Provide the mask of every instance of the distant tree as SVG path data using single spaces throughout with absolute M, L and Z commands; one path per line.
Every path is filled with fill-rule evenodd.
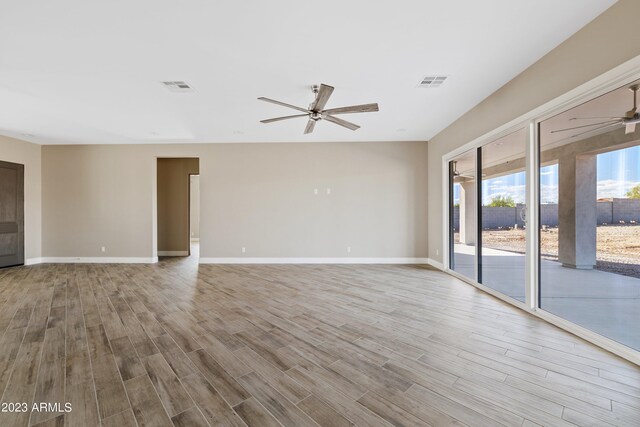
M 490 207 L 516 207 L 516 203 L 515 202 L 511 196 L 504 196 L 498 195 L 493 197 L 491 201 L 488 205 Z
M 636 199 L 640 199 L 640 184 L 637 185 L 629 190 L 626 194 L 626 197 L 629 198 Z

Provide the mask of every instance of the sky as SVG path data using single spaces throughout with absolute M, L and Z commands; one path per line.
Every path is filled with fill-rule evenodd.
M 597 155 L 597 198 L 609 198 L 613 197 L 622 198 L 634 186 L 640 184 L 640 146 L 636 146 L 625 149 Z M 525 199 L 525 172 L 508 175 L 482 181 L 483 206 L 489 204 L 495 196 L 511 196 L 516 203 L 523 203 Z M 558 203 L 558 166 L 556 164 L 541 168 L 540 172 L 541 190 L 541 203 Z M 459 185 L 454 185 L 454 204 L 459 203 L 460 191 Z

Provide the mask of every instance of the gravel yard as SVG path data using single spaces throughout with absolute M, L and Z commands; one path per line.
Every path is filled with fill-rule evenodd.
M 596 268 L 600 270 L 633 277 L 640 278 L 640 225 L 606 225 L 597 227 L 597 263 Z M 509 230 L 484 230 L 482 234 L 483 246 L 518 253 L 525 253 L 525 229 L 511 229 Z M 558 254 L 558 228 L 551 228 L 541 231 L 541 251 L 543 259 L 557 260 Z

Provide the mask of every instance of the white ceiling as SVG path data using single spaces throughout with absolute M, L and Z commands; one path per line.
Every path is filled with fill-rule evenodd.
M 297 0 L 246 1 L 166 0 L 113 0 L 98 2 L 83 0 L 33 1 L 0 0 L 0 133 L 43 144 L 191 142 L 263 142 L 427 140 L 612 5 L 615 0 L 455 0 L 337 1 L 310 2 Z M 322 82 L 336 87 L 327 108 L 378 101 L 381 112 L 341 116 L 362 126 L 356 133 L 327 122 L 319 122 L 313 135 L 303 135 L 305 118 L 269 124 L 258 123 L 262 119 L 297 113 L 256 99 L 263 96 L 306 107 L 313 97 L 307 86 Z M 434 73 L 450 77 L 439 89 L 416 88 L 423 76 Z M 195 88 L 193 93 L 171 93 L 159 83 L 166 80 L 185 80 Z

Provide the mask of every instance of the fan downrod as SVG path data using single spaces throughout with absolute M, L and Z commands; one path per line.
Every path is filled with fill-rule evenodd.
M 640 85 L 639 84 L 635 84 L 631 86 L 630 85 L 629 90 L 633 92 L 633 97 L 634 109 L 638 108 L 637 107 L 637 93 L 640 87 Z
M 309 118 L 317 122 L 318 121 L 322 118 L 319 112 L 315 112 L 312 110 L 312 106 L 313 106 L 317 98 L 319 91 L 319 86 L 315 84 L 311 86 L 311 89 L 314 95 L 314 101 L 312 101 L 309 105 Z

